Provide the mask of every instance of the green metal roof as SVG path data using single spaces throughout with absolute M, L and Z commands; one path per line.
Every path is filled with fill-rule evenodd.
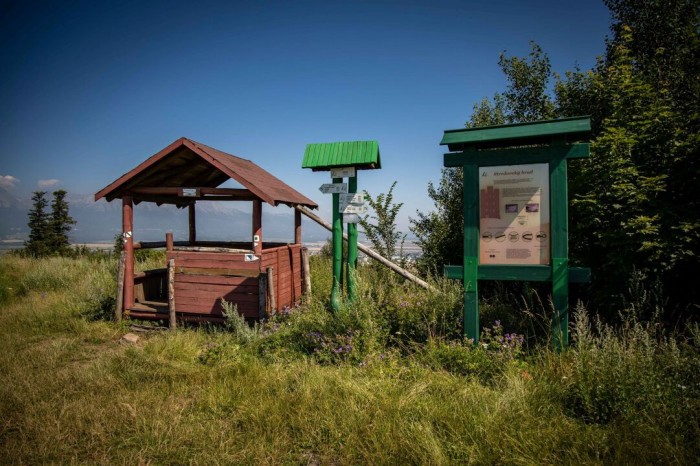
M 351 166 L 360 169 L 377 169 L 381 168 L 380 156 L 378 142 L 373 140 L 368 141 L 356 141 L 307 144 L 302 164 L 302 168 L 311 168 L 316 171 L 321 170 L 329 170 L 330 168 Z
M 558 136 L 582 137 L 591 132 L 590 116 L 583 116 L 523 123 L 460 129 L 446 130 L 440 144 L 447 145 L 450 151 L 463 150 L 468 147 L 492 147 L 509 146 L 540 142 L 548 142 Z

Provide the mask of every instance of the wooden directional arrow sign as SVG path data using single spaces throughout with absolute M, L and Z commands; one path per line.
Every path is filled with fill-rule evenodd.
M 364 204 L 365 200 L 364 193 L 345 193 L 340 195 L 339 202 L 341 206 L 348 204 L 355 204 L 360 205 Z
M 348 183 L 327 183 L 320 185 L 319 189 L 322 193 L 326 194 L 347 193 L 348 191 Z
M 344 214 L 363 214 L 367 212 L 367 206 L 365 205 L 359 205 L 347 204 L 343 209 L 341 205 L 343 215 Z

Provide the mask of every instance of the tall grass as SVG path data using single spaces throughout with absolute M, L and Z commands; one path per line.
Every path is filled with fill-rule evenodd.
M 699 456 L 700 360 L 698 326 L 688 327 L 688 338 L 662 333 L 655 326 L 631 319 L 616 329 L 598 322 L 578 308 L 571 351 L 558 354 L 544 346 L 526 348 L 502 325 L 490 324 L 478 348 L 460 338 L 458 326 L 461 312 L 459 286 L 446 282 L 434 283 L 440 292 L 427 292 L 400 281 L 380 282 L 371 270 L 360 269 L 360 299 L 332 315 L 328 310 L 329 264 L 322 259 L 313 261 L 314 295 L 298 309 L 283 312 L 257 328 L 247 330 L 232 320 L 232 332 L 223 327 L 181 328 L 177 332 L 146 334 L 135 346 L 118 342 L 129 324 L 117 325 L 101 318 L 114 296 L 115 260 L 59 259 L 33 260 L 4 256 L 0 263 L 0 463 L 193 464 L 451 464 L 694 463 Z

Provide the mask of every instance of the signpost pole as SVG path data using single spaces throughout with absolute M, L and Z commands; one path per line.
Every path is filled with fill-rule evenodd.
M 347 273 L 347 287 L 349 300 L 353 303 L 356 299 L 356 268 L 358 255 L 357 236 L 357 223 L 348 223 L 347 229 L 348 239 Z M 357 189 L 357 176 L 351 176 L 348 183 L 349 193 L 356 193 Z
M 343 239 L 342 225 L 339 202 L 339 193 L 333 193 L 333 231 L 332 235 L 333 257 L 333 282 L 330 299 L 333 311 L 338 311 L 340 307 L 342 260 L 342 243 Z M 342 183 L 343 178 L 333 178 L 333 183 Z

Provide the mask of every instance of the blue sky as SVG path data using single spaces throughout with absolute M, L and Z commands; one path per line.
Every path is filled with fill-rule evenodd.
M 124 0 L 117 2 L 87 1 L 39 2 L 26 1 L 4 2 L 0 8 L 0 109 L 0 185 L 22 197 L 41 187 L 50 190 L 59 187 L 75 193 L 93 193 L 182 135 L 255 162 L 319 203 L 324 215 L 330 210 L 330 198 L 317 192 L 318 185 L 329 181 L 329 175 L 300 169 L 306 143 L 372 139 L 379 140 L 383 169 L 359 173 L 359 187 L 375 194 L 386 192 L 396 179 L 395 200 L 404 202 L 399 225 L 406 230 L 409 216 L 433 208 L 427 193 L 428 181 L 439 181 L 443 149 L 439 145 L 443 130 L 461 127 L 470 115 L 473 103 L 505 89 L 505 81 L 497 64 L 500 51 L 523 57 L 529 52 L 529 41 L 536 40 L 550 57 L 553 70 L 562 73 L 577 64 L 586 70 L 602 55 L 610 21 L 607 9 L 598 1 L 392 1 L 148 2 Z

